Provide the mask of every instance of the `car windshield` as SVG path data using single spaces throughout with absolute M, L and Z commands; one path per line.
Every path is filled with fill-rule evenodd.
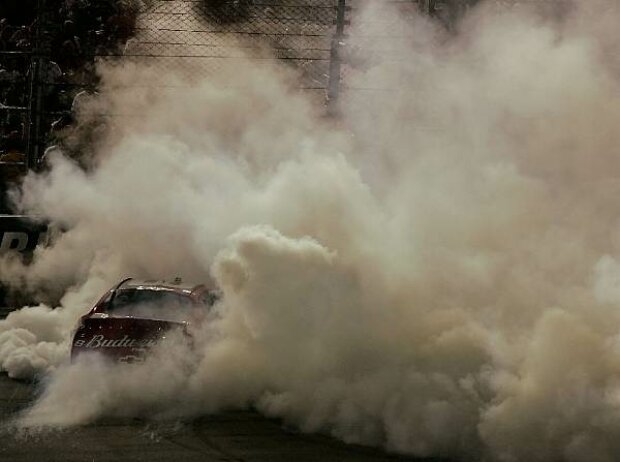
M 150 318 L 174 321 L 188 321 L 199 307 L 195 305 L 190 297 L 170 290 L 128 289 L 122 289 L 115 294 L 107 308 L 107 312 L 115 316 L 128 316 L 140 318 Z

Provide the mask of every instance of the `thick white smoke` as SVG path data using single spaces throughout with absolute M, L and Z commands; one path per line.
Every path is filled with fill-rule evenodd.
M 404 25 L 383 5 L 358 18 L 358 24 L 381 18 L 414 30 L 412 39 L 374 43 L 388 48 L 364 57 L 364 28 L 353 31 L 350 46 L 359 40 L 361 52 L 345 93 L 341 128 L 335 130 L 310 103 L 288 87 L 293 77 L 282 69 L 249 68 L 188 85 L 180 76 L 163 75 L 171 89 L 122 88 L 124 82 L 148 81 L 151 69 L 129 64 L 102 69 L 104 86 L 92 109 L 124 115 L 111 120 L 92 172 L 85 173 L 63 157 L 55 157 L 49 174 L 27 178 L 21 203 L 26 211 L 39 213 L 69 229 L 51 247 L 39 250 L 31 267 L 3 259 L 0 272 L 35 291 L 67 290 L 60 309 L 26 308 L 0 323 L 0 362 L 14 377 L 59 365 L 74 322 L 108 286 L 126 275 L 157 277 L 170 274 L 212 282 L 224 291 L 215 316 L 199 336 L 198 357 L 187 365 L 185 349 L 175 347 L 141 367 L 111 367 L 103 363 L 62 366 L 52 375 L 45 395 L 23 419 L 23 424 L 79 424 L 106 414 L 188 415 L 250 404 L 310 431 L 326 432 L 348 441 L 382 446 L 397 452 L 509 461 L 613 461 L 620 448 L 620 255 L 618 229 L 620 119 L 617 32 L 607 25 L 620 19 L 611 2 L 578 2 L 562 18 L 541 16 L 525 10 L 494 14 L 491 4 L 473 11 L 456 37 L 447 37 L 420 17 Z

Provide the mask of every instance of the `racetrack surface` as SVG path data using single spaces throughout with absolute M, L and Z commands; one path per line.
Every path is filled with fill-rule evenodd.
M 284 428 L 278 420 L 268 419 L 252 411 L 229 412 L 204 417 L 191 422 L 175 422 L 155 423 L 137 419 L 108 419 L 89 425 L 62 430 L 53 430 L 25 435 L 16 434 L 7 424 L 16 414 L 33 400 L 41 386 L 12 380 L 5 374 L 0 374 L 0 420 L 2 427 L 0 443 L 0 462 L 85 461 L 151 461 L 193 461 L 210 462 L 214 461 L 325 462 L 337 461 L 390 462 L 417 461 L 440 462 L 436 459 L 414 459 L 388 455 L 378 450 L 359 446 L 347 445 L 325 436 L 305 435 Z

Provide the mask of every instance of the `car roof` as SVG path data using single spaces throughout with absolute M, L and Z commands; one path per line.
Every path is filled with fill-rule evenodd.
M 176 278 L 170 281 L 166 280 L 145 280 L 129 278 L 119 284 L 116 289 L 119 290 L 125 289 L 146 290 L 167 290 L 188 295 L 200 289 L 204 288 L 204 284 L 198 284 L 185 282 L 180 278 Z

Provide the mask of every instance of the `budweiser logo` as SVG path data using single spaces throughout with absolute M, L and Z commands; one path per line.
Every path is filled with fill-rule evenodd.
M 154 346 L 158 341 L 154 339 L 133 339 L 126 335 L 118 339 L 107 339 L 102 335 L 95 335 L 89 340 L 79 339 L 74 342 L 74 346 L 94 349 L 95 348 L 148 348 Z

